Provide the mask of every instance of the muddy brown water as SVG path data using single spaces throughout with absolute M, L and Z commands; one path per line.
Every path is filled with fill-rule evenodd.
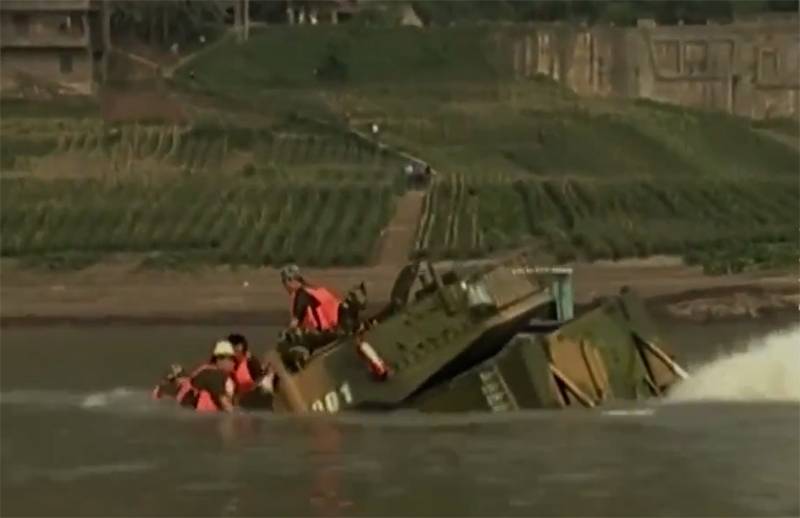
M 387 415 L 343 415 L 332 418 L 304 418 L 263 415 L 200 416 L 148 401 L 148 388 L 172 360 L 193 364 L 215 338 L 233 330 L 216 326 L 63 326 L 4 328 L 0 336 L 1 484 L 0 516 L 465 516 L 533 515 L 646 516 L 795 516 L 800 514 L 800 404 L 753 401 L 748 403 L 642 404 L 626 407 L 627 411 L 538 411 L 501 415 L 426 416 L 410 412 Z M 662 322 L 663 333 L 689 365 L 700 363 L 797 322 L 793 316 L 766 320 L 704 324 Z M 255 343 L 272 343 L 278 329 L 265 327 L 239 328 Z

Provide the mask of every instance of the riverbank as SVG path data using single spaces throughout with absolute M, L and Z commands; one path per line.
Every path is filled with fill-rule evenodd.
M 167 323 L 223 324 L 281 324 L 286 320 L 287 298 L 280 284 L 277 270 L 270 268 L 248 269 L 215 268 L 188 272 L 144 270 L 136 267 L 133 261 L 118 260 L 70 273 L 39 271 L 19 267 L 11 262 L 3 262 L 0 274 L 0 324 L 4 326 L 61 324 L 124 323 L 158 324 Z M 797 275 L 790 271 L 713 276 L 704 275 L 699 267 L 690 267 L 673 258 L 573 264 L 576 304 L 588 304 L 599 297 L 614 295 L 623 285 L 628 285 L 648 301 L 652 308 L 678 318 L 697 320 L 746 317 L 753 318 L 768 312 L 797 309 L 799 302 Z M 328 285 L 341 292 L 362 281 L 366 283 L 371 306 L 378 307 L 386 302 L 397 271 L 397 267 L 377 266 L 366 268 L 306 269 L 306 274 L 312 281 Z

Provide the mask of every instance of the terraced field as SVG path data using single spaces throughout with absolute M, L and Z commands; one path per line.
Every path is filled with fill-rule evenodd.
M 91 179 L 79 181 L 2 180 L 2 203 L 0 211 L 1 252 L 4 256 L 76 261 L 95 260 L 110 253 L 127 252 L 150 253 L 147 264 L 154 266 L 197 262 L 262 265 L 295 261 L 311 265 L 342 265 L 363 264 L 371 258 L 379 237 L 392 211 L 393 195 L 390 186 L 352 182 L 330 187 L 317 187 L 303 184 L 279 183 L 252 177 L 227 187 L 214 179 L 177 180 L 158 183 L 136 182 L 113 183 Z
M 22 128 L 4 125 L 3 156 L 0 171 L 9 171 L 47 177 L 90 176 L 106 177 L 123 175 L 166 174 L 170 172 L 205 173 L 238 172 L 242 167 L 260 168 L 267 167 L 290 168 L 308 165 L 313 169 L 325 169 L 326 165 L 353 169 L 381 169 L 393 167 L 393 171 L 399 171 L 399 162 L 397 158 L 369 143 L 346 134 L 330 132 L 297 131 L 292 128 L 232 128 L 185 126 L 139 125 L 106 126 L 96 123 L 70 124 L 68 131 L 59 130 L 60 123 L 34 123 Z
M 529 245 L 559 260 L 617 258 L 658 254 L 677 254 L 706 265 L 710 270 L 743 269 L 754 263 L 786 263 L 794 260 L 799 245 L 796 218 L 800 208 L 800 199 L 795 178 L 749 179 L 745 182 L 732 179 L 719 180 L 697 179 L 663 180 L 637 179 L 606 181 L 581 178 L 523 180 L 485 179 L 475 182 L 470 175 L 452 174 L 437 180 L 426 197 L 424 214 L 418 230 L 415 253 L 443 257 L 476 257 L 493 251 Z
M 794 121 L 759 123 L 728 115 L 641 101 L 584 99 L 545 78 L 515 79 L 506 47 L 524 27 L 474 27 L 418 29 L 286 27 L 255 30 L 247 42 L 220 44 L 177 71 L 169 87 L 182 102 L 195 99 L 189 127 L 151 124 L 105 125 L 85 106 L 59 110 L 17 105 L 3 121 L 2 255 L 30 257 L 68 252 L 94 255 L 117 251 L 141 251 L 177 259 L 236 263 L 281 262 L 289 258 L 312 264 L 363 264 L 372 258 L 397 193 L 403 190 L 402 158 L 387 149 L 399 149 L 421 158 L 441 173 L 427 193 L 412 253 L 441 257 L 470 257 L 527 245 L 556 260 L 610 258 L 665 253 L 679 254 L 719 272 L 755 264 L 797 263 L 799 195 L 797 183 L 798 148 L 774 136 L 796 137 Z M 379 144 L 349 131 L 350 126 L 367 135 L 373 123 L 380 124 Z
M 227 128 L 194 126 L 134 125 L 105 126 L 94 121 L 73 121 L 64 132 L 56 120 L 16 120 L 17 130 L 3 140 L 4 151 L 0 179 L 0 255 L 60 266 L 80 266 L 113 253 L 130 252 L 145 254 L 149 266 L 179 266 L 191 263 L 280 264 L 290 260 L 317 266 L 365 264 L 373 258 L 381 234 L 390 216 L 402 171 L 397 157 L 349 134 L 305 127 Z

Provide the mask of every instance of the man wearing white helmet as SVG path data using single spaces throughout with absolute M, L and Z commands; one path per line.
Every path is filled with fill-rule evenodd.
M 338 325 L 340 300 L 326 288 L 309 284 L 303 277 L 297 265 L 292 264 L 280 269 L 281 281 L 290 296 L 290 311 L 291 317 L 290 328 L 301 327 L 308 330 L 325 331 L 333 329 Z
M 194 371 L 179 393 L 177 399 L 181 405 L 195 408 L 198 412 L 221 411 L 233 411 L 233 398 L 235 391 L 235 383 L 232 376 L 236 365 L 234 346 L 227 340 L 221 340 L 215 343 L 209 362 Z

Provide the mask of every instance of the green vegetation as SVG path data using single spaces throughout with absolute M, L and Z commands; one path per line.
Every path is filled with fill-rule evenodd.
M 399 145 L 418 147 L 435 164 L 463 164 L 471 171 L 511 171 L 521 174 L 544 176 L 581 175 L 595 177 L 654 175 L 665 177 L 705 175 L 716 177 L 762 174 L 768 162 L 770 174 L 787 175 L 797 170 L 797 154 L 789 148 L 751 130 L 744 121 L 714 115 L 688 112 L 676 113 L 649 108 L 633 107 L 623 113 L 608 112 L 590 113 L 562 111 L 526 110 L 522 113 L 506 113 L 501 105 L 497 118 L 470 124 L 467 117 L 441 109 L 435 120 L 439 128 L 427 128 L 430 135 L 416 138 L 401 127 L 395 139 Z M 433 143 L 438 132 L 438 144 Z
M 100 114 L 100 108 L 97 102 L 88 98 L 78 97 L 64 97 L 55 101 L 3 98 L 0 102 L 0 112 L 4 118 L 3 125 L 10 119 L 23 118 L 70 119 L 91 118 L 97 118 Z
M 153 124 L 106 125 L 94 120 L 72 121 L 17 118 L 4 123 L 2 170 L 41 176 L 64 177 L 64 170 L 53 171 L 54 163 L 72 162 L 82 176 L 112 177 L 116 180 L 152 173 L 159 177 L 175 172 L 187 174 L 212 173 L 271 174 L 278 178 L 297 177 L 310 179 L 328 181 L 360 179 L 366 181 L 388 168 L 399 174 L 398 158 L 370 142 L 308 123 L 285 123 L 279 126 L 265 127 L 224 126 L 219 124 L 196 124 L 192 126 L 169 126 Z
M 159 45 L 166 49 L 175 42 L 179 43 L 184 51 L 187 46 L 196 45 L 201 36 L 209 39 L 223 32 L 226 13 L 222 2 L 187 0 L 180 2 L 169 0 L 151 0 L 146 2 L 125 0 L 117 0 L 109 5 L 111 12 L 110 20 L 112 35 L 127 37 L 135 36 L 148 41 L 152 45 Z
M 381 122 L 381 140 L 420 155 L 440 169 L 462 172 L 509 172 L 542 175 L 584 174 L 589 175 L 714 175 L 763 174 L 764 164 L 781 173 L 796 171 L 797 152 L 753 131 L 748 121 L 726 115 L 673 107 L 651 102 L 619 102 L 581 99 L 546 79 L 516 80 L 511 77 L 512 38 L 518 33 L 516 27 L 468 26 L 420 30 L 407 27 L 278 27 L 256 32 L 244 46 L 230 41 L 216 47 L 177 73 L 179 84 L 189 90 L 211 94 L 269 114 L 306 113 L 344 127 L 346 122 L 365 132 L 370 122 Z M 319 74 L 329 68 L 334 78 Z
M 486 82 L 507 74 L 508 70 L 498 69 L 490 58 L 491 48 L 490 31 L 480 27 L 461 27 L 424 31 L 411 27 L 387 27 L 279 26 L 256 31 L 244 46 L 230 40 L 223 42 L 207 52 L 190 66 L 178 71 L 177 79 L 182 86 L 195 90 L 238 98 L 263 95 L 267 89 L 332 87 L 357 84 L 385 84 L 415 86 L 432 83 L 477 81 Z
M 648 179 L 632 179 L 628 181 L 585 179 L 518 180 L 514 182 L 470 182 L 465 175 L 449 175 L 438 181 L 426 198 L 426 213 L 418 235 L 416 253 L 449 257 L 472 257 L 508 248 L 527 246 L 561 261 L 576 259 L 616 259 L 657 254 L 678 254 L 715 272 L 739 270 L 756 265 L 776 266 L 794 261 L 799 246 L 796 218 L 799 208 L 796 181 L 788 178 L 753 181 L 690 179 L 652 181 Z
M 612 22 L 616 24 L 634 24 L 637 18 L 652 17 L 660 23 L 676 23 L 679 19 L 689 23 L 704 23 L 709 19 L 728 22 L 736 14 L 754 14 L 766 12 L 797 12 L 796 0 L 752 0 L 745 2 L 729 0 L 463 0 L 456 2 L 419 0 L 410 2 L 416 12 L 426 24 L 439 25 L 493 21 L 521 22 L 558 20 L 565 21 Z M 190 43 L 201 35 L 221 32 L 225 19 L 233 18 L 233 5 L 199 0 L 188 0 L 181 2 L 166 0 L 132 1 L 118 0 L 112 4 L 111 28 L 116 35 L 134 34 L 155 44 L 167 47 L 175 40 L 181 44 Z M 251 0 L 250 5 L 250 20 L 278 24 L 287 23 L 286 15 L 289 2 L 285 0 Z M 383 23 L 395 19 L 386 14 L 404 3 L 394 1 L 370 2 L 360 6 L 362 11 L 349 23 Z
M 89 263 L 87 257 L 99 258 L 107 254 L 125 252 L 150 254 L 144 264 L 158 267 L 172 263 L 280 264 L 289 261 L 321 266 L 363 264 L 370 259 L 375 244 L 390 215 L 392 204 L 390 187 L 353 182 L 324 187 L 289 183 L 275 183 L 269 179 L 254 177 L 235 182 L 227 186 L 213 178 L 178 179 L 154 183 L 131 181 L 115 183 L 99 180 L 64 181 L 2 180 L 2 209 L 0 215 L 3 256 L 31 258 L 57 266 Z
M 1 173 L 14 173 L 0 180 L 0 256 L 21 258 L 27 265 L 51 268 L 81 268 L 112 253 L 144 254 L 143 267 L 170 268 L 207 264 L 275 265 L 290 261 L 319 266 L 367 264 L 371 259 L 391 213 L 401 171 L 397 157 L 365 141 L 310 122 L 287 121 L 271 127 L 223 127 L 212 123 L 184 127 L 147 124 L 106 125 L 90 120 L 64 127 L 59 121 L 19 118 L 3 122 L 14 136 L 4 137 Z
M 756 121 L 753 123 L 753 127 L 761 129 L 771 130 L 789 137 L 800 138 L 800 121 L 796 119 L 784 118 L 777 118 L 773 119 L 769 119 Z
M 36 107 L 4 104 L 3 137 L 1 200 L 2 254 L 54 267 L 78 267 L 112 252 L 144 253 L 147 267 L 174 267 L 205 263 L 277 264 L 290 259 L 315 265 L 364 264 L 373 257 L 402 183 L 402 159 L 395 148 L 422 158 L 441 173 L 427 193 L 414 253 L 440 257 L 473 257 L 526 245 L 555 260 L 617 258 L 662 253 L 678 254 L 715 272 L 794 263 L 799 243 L 796 225 L 800 204 L 797 182 L 798 150 L 762 130 L 790 135 L 798 130 L 788 120 L 757 123 L 734 117 L 654 103 L 579 98 L 545 78 L 511 78 L 511 46 L 519 27 L 477 26 L 427 29 L 354 25 L 338 27 L 273 27 L 255 31 L 246 44 L 223 41 L 176 73 L 174 88 L 187 104 L 198 100 L 187 127 L 151 123 L 105 125 L 90 108 L 54 110 L 49 117 Z M 377 139 L 365 136 L 374 122 L 381 126 Z

